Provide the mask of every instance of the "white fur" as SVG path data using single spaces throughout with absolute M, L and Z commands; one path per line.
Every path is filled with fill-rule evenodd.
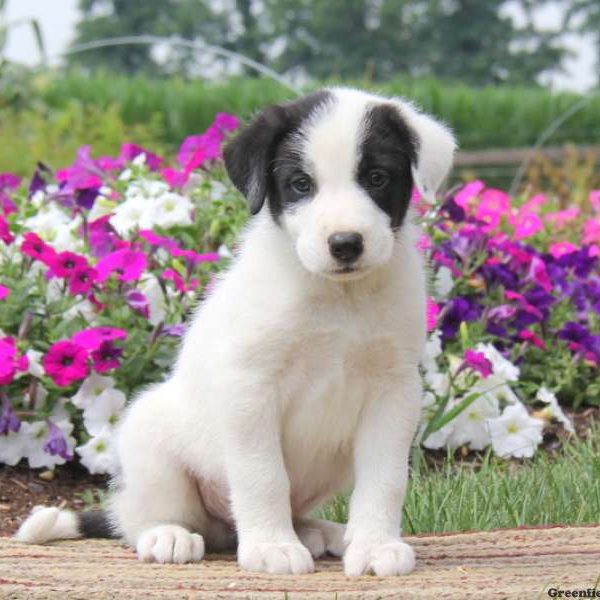
M 128 410 L 117 437 L 121 471 L 109 508 L 117 530 L 136 548 L 141 559 L 162 562 L 199 561 L 205 551 L 200 533 L 209 550 L 235 547 L 237 535 L 239 565 L 245 569 L 275 573 L 307 573 L 314 569 L 313 558 L 326 550 L 344 557 L 345 572 L 351 576 L 373 571 L 379 575 L 399 575 L 414 568 L 413 550 L 401 541 L 400 520 L 408 473 L 408 454 L 420 415 L 421 387 L 418 366 L 425 340 L 425 280 L 421 258 L 415 244 L 419 232 L 409 219 L 394 236 L 387 217 L 353 181 L 365 108 L 386 100 L 355 91 L 335 89 L 334 102 L 314 116 L 301 142 L 318 181 L 319 192 L 312 202 L 283 215 L 281 226 L 275 223 L 265 207 L 249 225 L 234 264 L 193 317 L 170 379 L 142 393 Z M 420 138 L 419 181 L 432 192 L 449 169 L 454 144 L 450 133 L 402 102 L 399 109 Z M 334 275 L 326 241 L 330 232 L 359 230 L 366 241 L 359 272 L 350 279 Z M 328 522 L 306 521 L 310 513 L 334 494 L 354 485 L 347 529 Z M 29 541 L 47 540 L 53 525 L 36 534 L 20 536 Z
M 54 507 L 46 507 L 38 506 L 33 508 L 32 513 L 28 519 L 21 525 L 15 536 L 17 540 L 35 544 L 41 544 L 54 539 L 73 539 L 82 537 L 78 527 L 78 521 L 76 516 L 72 511 L 59 509 Z

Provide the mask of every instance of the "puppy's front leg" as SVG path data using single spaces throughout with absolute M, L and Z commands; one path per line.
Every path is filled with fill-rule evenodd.
M 245 396 L 243 404 L 228 412 L 226 419 L 226 438 L 225 442 L 226 466 L 233 514 L 236 524 L 238 536 L 238 563 L 243 569 L 281 574 L 291 573 L 298 574 L 313 572 L 314 564 L 310 552 L 299 540 L 293 528 L 290 499 L 290 484 L 283 458 L 276 401 L 272 398 L 259 397 Z
M 401 382 L 365 407 L 364 417 L 360 424 L 355 442 L 355 488 L 350 502 L 349 519 L 346 535 L 347 548 L 344 557 L 344 567 L 346 575 L 360 575 L 371 571 L 380 576 L 406 574 L 414 568 L 415 560 L 413 549 L 401 540 L 401 516 L 408 476 L 408 463 L 409 453 L 420 415 L 421 382 L 418 372 L 415 368 L 411 373 L 404 372 Z

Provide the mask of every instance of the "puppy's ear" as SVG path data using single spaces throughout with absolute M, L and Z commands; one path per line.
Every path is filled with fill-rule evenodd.
M 403 101 L 398 101 L 398 110 L 416 137 L 417 155 L 416 161 L 412 166 L 412 173 L 415 185 L 425 200 L 431 202 L 435 201 L 435 195 L 451 168 L 457 143 L 450 129 L 432 117 L 419 111 L 410 103 Z
M 275 105 L 267 108 L 251 121 L 224 149 L 224 161 L 229 176 L 234 185 L 247 199 L 251 214 L 257 214 L 263 206 L 267 193 L 268 180 L 270 164 L 273 159 L 276 148 L 288 129 L 288 120 L 283 106 Z

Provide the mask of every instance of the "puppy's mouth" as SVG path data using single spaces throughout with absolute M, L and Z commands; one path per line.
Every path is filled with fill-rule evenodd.
M 363 277 L 368 273 L 370 269 L 355 265 L 347 265 L 324 272 L 324 276 L 330 279 L 338 281 L 347 281 L 359 279 Z

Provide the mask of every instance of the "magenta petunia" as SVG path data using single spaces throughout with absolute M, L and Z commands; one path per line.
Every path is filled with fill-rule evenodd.
M 533 345 L 541 349 L 546 349 L 546 345 L 544 341 L 529 330 L 526 329 L 519 332 L 518 336 L 521 340 L 529 342 Z
M 168 249 L 177 248 L 179 247 L 177 241 L 171 238 L 157 234 L 151 230 L 140 230 L 138 233 L 139 236 L 152 246 L 162 247 Z
M 5 286 L 0 284 L 0 301 L 5 299 L 10 295 L 11 291 L 9 288 Z
M 240 119 L 235 115 L 228 113 L 219 112 L 215 117 L 212 126 L 222 131 L 229 132 L 236 130 L 240 125 Z
M 0 173 L 0 210 L 7 214 L 13 213 L 17 212 L 17 207 L 10 197 L 4 192 L 14 190 L 21 184 L 22 178 L 12 173 L 4 172 L 6 173 Z
M 91 289 L 97 276 L 97 271 L 89 266 L 83 266 L 75 269 L 71 274 L 69 278 L 69 292 L 73 295 L 81 294 L 84 295 L 88 293 Z
M 6 245 L 10 244 L 15 240 L 14 236 L 11 232 L 8 222 L 3 215 L 0 214 L 0 238 Z
M 550 244 L 549 249 L 549 253 L 555 258 L 559 258 L 564 255 L 569 254 L 578 250 L 578 248 L 575 244 L 565 241 L 557 242 Z
M 16 374 L 27 370 L 29 362 L 26 356 L 21 356 L 17 348 L 14 337 L 4 337 L 0 339 L 0 385 L 8 385 L 13 381 Z
M 547 213 L 544 217 L 545 221 L 553 225 L 555 229 L 561 229 L 579 217 L 581 210 L 577 207 L 571 207 L 557 212 Z
M 222 258 L 219 254 L 214 252 L 208 253 L 198 253 L 192 250 L 183 249 L 179 248 L 172 248 L 170 251 L 172 255 L 176 257 L 180 257 L 184 258 L 190 262 L 190 263 L 195 264 L 206 262 L 217 262 Z
M 162 274 L 162 278 L 167 280 L 172 281 L 178 291 L 183 293 L 197 288 L 200 282 L 196 279 L 192 279 L 187 283 L 182 276 L 178 272 L 173 269 L 166 269 Z
M 478 372 L 483 378 L 486 378 L 492 374 L 493 370 L 492 364 L 483 353 L 469 349 L 467 349 L 464 354 L 464 360 L 463 364 L 474 371 Z
M 581 241 L 582 244 L 591 244 L 600 241 L 600 215 L 597 215 L 596 217 L 589 219 L 584 223 L 583 232 L 583 237 Z
M 120 365 L 119 359 L 123 353 L 123 349 L 116 346 L 112 340 L 105 340 L 97 348 L 92 351 L 91 355 L 94 370 L 99 373 L 104 373 L 108 371 L 119 367 Z
M 134 143 L 123 143 L 121 147 L 119 159 L 124 162 L 128 162 L 132 161 L 143 153 L 145 156 L 145 160 L 146 164 L 151 171 L 157 171 L 160 167 L 163 161 L 163 159 L 157 155 Z
M 97 281 L 103 282 L 114 273 L 118 274 L 118 279 L 122 281 L 133 281 L 138 280 L 146 268 L 147 262 L 146 255 L 142 252 L 132 250 L 125 248 L 111 253 L 102 258 L 96 265 L 98 276 Z
M 53 260 L 57 253 L 52 247 L 45 242 L 36 234 L 30 231 L 23 236 L 24 240 L 21 246 L 21 251 L 25 254 L 48 265 Z
M 470 205 L 480 194 L 485 189 L 485 184 L 479 180 L 475 180 L 464 185 L 454 196 L 454 202 L 460 207 L 466 211 Z
M 76 344 L 87 350 L 94 350 L 100 347 L 103 342 L 126 339 L 128 335 L 125 330 L 118 328 L 104 326 L 106 327 L 95 327 L 82 330 L 74 334 L 71 339 Z
M 88 264 L 86 258 L 73 252 L 65 251 L 53 256 L 48 263 L 51 275 L 63 278 L 69 278 L 78 270 L 88 267 Z
M 88 353 L 85 348 L 72 341 L 64 340 L 55 343 L 50 347 L 43 360 L 43 365 L 46 373 L 51 377 L 55 384 L 61 387 L 66 387 L 77 381 L 84 379 L 89 374 Z
M 589 193 L 589 201 L 595 213 L 600 213 L 600 189 L 594 189 L 596 190 L 591 190 Z
M 440 306 L 430 297 L 428 296 L 426 306 L 426 326 L 428 332 L 434 331 L 437 325 L 437 321 L 440 311 Z

